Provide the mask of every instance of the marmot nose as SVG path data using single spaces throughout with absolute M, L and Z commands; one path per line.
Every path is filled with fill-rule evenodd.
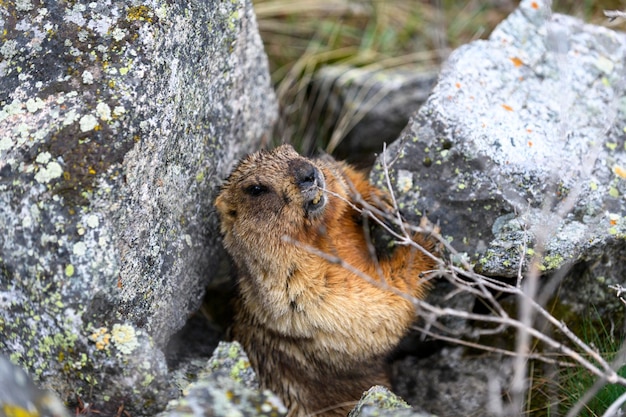
M 293 162 L 290 167 L 291 171 L 296 183 L 301 190 L 306 190 L 314 186 L 319 185 L 320 181 L 320 174 L 317 168 L 308 162 L 302 160 L 298 160 Z

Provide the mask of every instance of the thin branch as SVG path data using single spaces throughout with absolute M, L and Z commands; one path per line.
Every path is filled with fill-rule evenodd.
M 604 10 L 603 12 L 606 17 L 610 19 L 608 20 L 611 22 L 617 19 L 626 19 L 626 12 L 615 10 Z
M 518 353 L 514 351 L 489 346 L 479 343 L 472 342 L 439 334 L 431 332 L 423 327 L 413 326 L 413 328 L 435 339 L 452 343 L 483 351 L 500 354 L 507 356 L 515 357 Z M 524 356 L 527 360 L 530 359 L 538 360 L 546 363 L 570 368 L 577 367 L 578 364 L 550 358 L 544 354 L 534 353 L 525 353 Z

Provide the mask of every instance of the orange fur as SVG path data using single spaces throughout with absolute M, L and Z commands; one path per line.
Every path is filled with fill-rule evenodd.
M 375 384 L 388 385 L 384 370 L 384 358 L 397 344 L 415 318 L 414 305 L 403 296 L 367 281 L 319 255 L 316 251 L 338 258 L 370 277 L 382 281 L 403 293 L 420 298 L 424 296 L 425 285 L 419 274 L 433 267 L 433 262 L 421 252 L 409 247 L 400 246 L 388 257 L 373 260 L 361 216 L 348 202 L 358 206 L 355 191 L 368 203 L 383 208 L 388 205 L 385 193 L 371 185 L 365 176 L 346 164 L 326 159 L 311 160 L 301 157 L 287 144 L 270 152 L 261 151 L 244 158 L 226 181 L 216 201 L 225 246 L 237 266 L 239 291 L 233 336 L 242 343 L 264 387 L 276 392 L 290 409 L 290 415 L 301 416 L 312 414 L 346 415 L 365 390 Z

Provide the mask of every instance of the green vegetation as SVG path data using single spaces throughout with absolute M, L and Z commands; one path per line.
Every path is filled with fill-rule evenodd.
M 530 370 L 531 389 L 527 411 L 527 415 L 547 417 L 559 415 L 564 416 L 586 395 L 593 393 L 577 415 L 581 417 L 592 417 L 601 416 L 615 400 L 626 391 L 626 387 L 620 385 L 606 383 L 581 366 L 563 367 L 555 367 L 535 361 L 531 363 Z M 620 352 L 624 338 L 623 329 L 615 329 L 606 326 L 606 319 L 602 318 L 592 307 L 592 311 L 583 316 L 578 316 L 571 312 L 562 312 L 567 318 L 570 327 L 582 341 L 592 347 L 600 356 L 613 365 L 620 376 L 626 376 L 626 352 Z
M 626 377 L 626 357 L 616 357 L 623 341 L 621 338 L 616 338 L 599 317 L 595 317 L 594 320 L 585 320 L 582 324 L 580 338 L 591 346 L 595 347 L 602 357 L 618 365 L 618 374 Z M 561 410 L 568 410 L 591 389 L 598 379 L 585 370 L 579 367 L 564 369 L 560 376 L 563 399 L 560 405 Z M 596 393 L 579 415 L 583 417 L 593 417 L 602 415 L 615 400 L 626 391 L 626 387 L 613 384 L 606 384 Z

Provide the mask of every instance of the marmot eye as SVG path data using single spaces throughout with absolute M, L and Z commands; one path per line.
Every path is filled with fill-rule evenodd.
M 247 187 L 244 190 L 245 193 L 251 196 L 256 197 L 266 193 L 269 192 L 269 188 L 267 186 L 259 184 L 255 184 Z

